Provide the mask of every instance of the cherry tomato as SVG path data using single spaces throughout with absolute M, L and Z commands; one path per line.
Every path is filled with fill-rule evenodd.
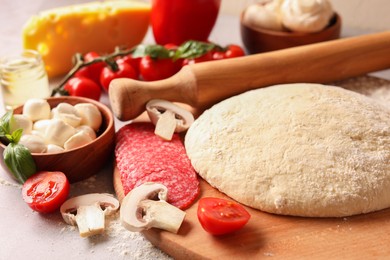
M 206 197 L 200 199 L 198 204 L 197 215 L 201 225 L 208 232 L 214 235 L 221 235 L 233 232 L 240 229 L 248 222 L 250 218 L 250 214 L 246 211 L 244 207 L 239 204 L 235 202 L 219 198 Z
M 109 67 L 105 67 L 101 72 L 100 78 L 100 82 L 103 88 L 107 91 L 108 91 L 110 83 L 113 79 L 120 78 L 127 78 L 138 79 L 137 75 L 132 66 L 125 62 L 118 61 L 117 63 L 118 67 L 118 71 L 114 71 Z
M 138 79 L 139 72 L 140 74 L 139 70 L 140 62 L 142 58 L 140 56 L 139 58 L 135 58 L 130 54 L 125 56 L 124 56 L 118 59 L 117 62 L 123 62 L 127 63 L 133 67 Z
M 99 101 L 101 94 L 101 90 L 100 86 L 90 79 L 85 77 L 73 77 L 64 85 L 64 89 L 68 91 L 70 96 L 75 96 L 84 97 L 92 99 Z
M 221 0 L 168 0 L 152 0 L 151 24 L 156 43 L 163 45 L 169 43 L 171 43 L 179 45 L 188 40 L 193 40 L 206 41 L 214 25 L 218 15 Z
M 34 210 L 43 213 L 49 213 L 54 211 L 58 209 L 61 205 L 67 198 L 69 193 L 70 185 L 64 173 L 60 172 L 41 171 L 33 175 L 27 179 L 22 188 L 22 194 L 24 201 Z
M 140 74 L 145 81 L 151 81 L 164 79 L 169 77 L 173 75 L 177 72 L 180 67 L 174 62 L 170 58 L 162 59 L 154 59 L 149 56 L 145 56 L 141 59 L 140 66 Z
M 99 85 L 100 83 L 100 74 L 103 68 L 106 66 L 104 62 L 98 62 L 82 68 L 75 73 L 76 78 L 77 77 L 85 77 L 90 79 L 94 81 L 95 83 Z M 87 62 L 91 61 L 96 58 L 101 57 L 95 52 L 88 52 L 83 57 L 85 62 Z
M 213 56 L 212 52 L 208 52 L 202 56 L 198 57 L 199 58 L 189 59 L 184 59 L 182 62 L 182 66 L 203 62 L 209 61 L 213 60 Z
M 215 51 L 214 53 L 213 51 L 212 58 L 214 60 L 220 60 L 225 58 L 225 52 L 219 51 Z
M 231 58 L 244 56 L 245 54 L 244 50 L 238 45 L 237 45 L 232 44 L 227 46 L 227 49 L 225 53 L 224 58 Z

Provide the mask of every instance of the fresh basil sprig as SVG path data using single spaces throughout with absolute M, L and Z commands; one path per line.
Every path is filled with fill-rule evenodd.
M 178 47 L 173 58 L 174 58 L 174 60 L 182 58 L 185 59 L 191 59 L 200 57 L 204 55 L 208 52 L 212 50 L 222 51 L 224 49 L 219 45 L 212 43 L 198 41 L 190 40 L 184 43 Z
M 171 51 L 165 48 L 164 46 L 160 45 L 146 45 L 142 44 L 137 46 L 136 47 L 133 52 L 132 55 L 134 58 L 138 58 L 146 56 L 150 56 L 153 59 L 163 59 L 172 58 L 174 52 Z
M 17 129 L 11 133 L 10 127 L 10 123 L 13 119 L 13 115 L 12 111 L 8 111 L 0 120 L 0 136 L 2 140 L 7 142 L 7 146 L 3 153 L 4 161 L 10 171 L 19 182 L 23 183 L 32 175 L 36 172 L 36 167 L 35 162 L 29 150 L 23 145 L 18 143 L 22 135 L 23 131 L 22 129 Z

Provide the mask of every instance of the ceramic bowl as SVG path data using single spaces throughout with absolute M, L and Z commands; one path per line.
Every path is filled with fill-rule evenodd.
M 240 30 L 243 43 L 248 53 L 253 54 L 258 53 L 278 50 L 293 47 L 336 39 L 340 37 L 341 27 L 341 17 L 336 13 L 326 28 L 320 32 L 312 33 L 306 33 L 282 31 L 276 31 L 249 27 L 242 22 L 242 16 L 241 14 Z
M 102 103 L 90 99 L 79 97 L 71 97 L 66 96 L 62 97 L 53 97 L 46 99 L 52 108 L 63 102 L 73 105 L 80 103 L 91 103 L 98 107 L 103 119 L 102 124 L 97 134 L 97 138 L 85 145 L 77 148 L 57 153 L 32 153 L 32 156 L 36 164 L 38 171 L 61 171 L 66 175 L 70 182 L 75 182 L 83 180 L 97 173 L 105 164 L 112 155 L 115 143 L 115 135 L 114 118 L 110 109 Z M 21 114 L 23 109 L 23 105 L 14 109 L 14 114 Z M 6 166 L 1 155 L 1 163 L 4 170 L 13 177 Z M 2 154 L 6 146 L 2 143 L 0 143 L 0 152 Z

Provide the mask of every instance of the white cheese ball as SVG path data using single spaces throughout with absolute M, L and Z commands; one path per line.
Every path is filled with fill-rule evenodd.
M 11 133 L 18 129 L 22 129 L 24 131 L 21 133 L 26 134 L 30 134 L 33 128 L 33 122 L 25 115 L 19 114 L 15 114 L 14 113 L 13 118 L 10 122 L 10 129 Z
M 81 131 L 79 132 L 78 132 L 69 138 L 64 144 L 65 151 L 66 150 L 68 150 L 83 146 L 83 145 L 87 144 L 92 141 L 92 138 L 86 133 Z
M 50 119 L 42 119 L 44 120 L 39 120 L 34 123 L 33 126 L 33 131 L 36 131 L 41 133 L 41 135 L 44 135 L 47 128 L 51 121 Z
M 35 121 L 43 119 L 50 119 L 51 115 L 51 109 L 49 104 L 46 100 L 42 99 L 31 99 L 27 100 L 23 107 L 23 115 L 27 116 L 30 120 Z
M 22 135 L 20 139 L 19 144 L 21 144 L 27 147 L 31 153 L 43 153 L 45 152 L 47 148 L 44 140 L 41 136 L 37 135 L 27 134 L 26 135 Z
M 64 143 L 73 135 L 76 133 L 76 129 L 71 126 L 63 121 L 59 119 L 52 119 L 45 132 L 45 140 L 47 144 L 54 144 L 63 147 Z
M 53 118 L 61 119 L 62 120 L 73 127 L 76 127 L 80 125 L 82 119 L 79 115 L 75 107 L 67 103 L 60 103 L 54 108 L 53 108 L 51 113 Z
M 74 107 L 82 118 L 81 123 L 83 125 L 87 125 L 91 127 L 94 131 L 98 131 L 102 123 L 102 116 L 99 110 L 95 105 L 88 103 L 79 103 L 81 104 L 76 104 Z
M 81 125 L 76 128 L 77 133 L 78 132 L 83 132 L 87 134 L 91 137 L 92 140 L 96 139 L 96 132 L 89 126 L 85 125 Z
M 46 153 L 54 153 L 63 152 L 65 149 L 64 148 L 57 145 L 52 144 L 48 144 L 47 147 Z

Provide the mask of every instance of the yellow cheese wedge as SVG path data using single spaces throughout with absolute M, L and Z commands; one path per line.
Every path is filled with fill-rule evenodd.
M 75 53 L 85 53 L 90 51 L 94 51 L 100 53 L 109 53 L 114 51 L 115 46 L 121 46 L 129 48 L 141 43 L 148 29 L 150 18 L 150 4 L 143 2 L 121 0 L 123 1 L 94 2 L 57 8 L 44 11 L 35 16 L 31 17 L 24 26 L 22 35 L 23 39 L 23 45 L 25 49 L 34 49 L 40 52 L 44 60 L 47 72 L 50 77 L 61 75 L 66 73 L 73 67 L 72 58 Z

